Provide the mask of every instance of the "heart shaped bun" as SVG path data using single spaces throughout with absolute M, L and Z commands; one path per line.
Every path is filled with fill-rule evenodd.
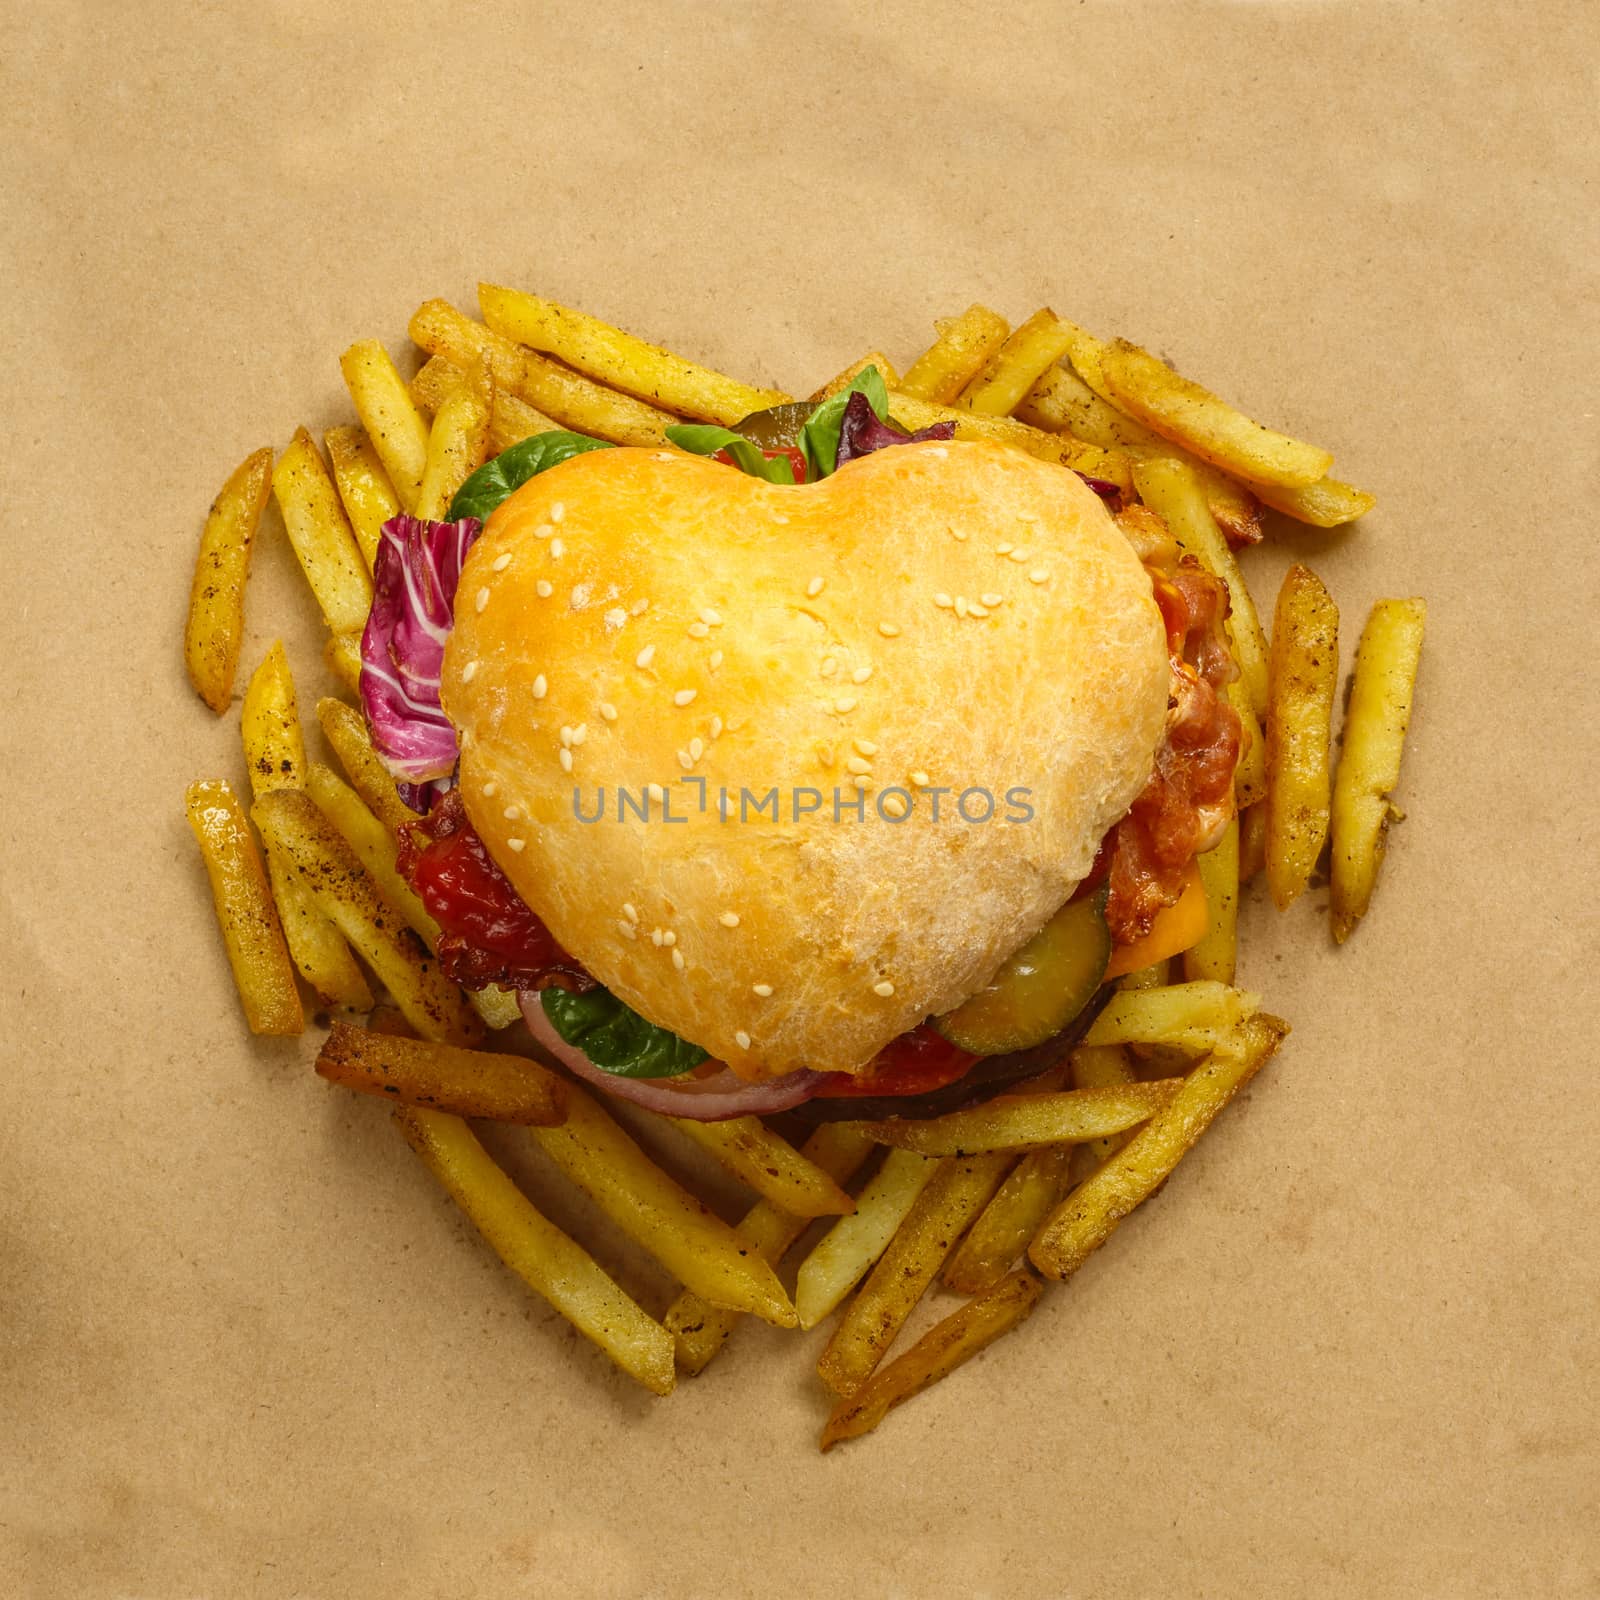
M 679 451 L 616 448 L 586 454 L 532 479 L 496 511 L 465 565 L 444 669 L 443 704 L 461 734 L 461 786 L 467 812 L 496 860 L 565 948 L 629 1006 L 754 1078 L 801 1068 L 859 1071 L 894 1037 L 966 999 L 1055 912 L 1089 870 L 1101 839 L 1146 782 L 1164 721 L 1169 683 L 1163 629 L 1147 574 L 1095 494 L 1070 472 L 996 444 L 954 442 L 884 448 L 815 485 L 777 486 Z

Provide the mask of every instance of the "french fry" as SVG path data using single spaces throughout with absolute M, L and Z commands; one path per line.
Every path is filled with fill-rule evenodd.
M 1146 350 L 1120 338 L 1101 347 L 1100 372 L 1118 406 L 1153 430 L 1185 447 L 1189 452 L 1248 482 L 1304 487 L 1321 481 L 1333 465 L 1332 453 L 1270 429 L 1244 415 L 1200 385 L 1184 378 Z
M 1266 750 L 1264 733 L 1250 700 L 1249 688 L 1242 676 L 1225 685 L 1224 696 L 1240 718 L 1241 728 L 1241 750 L 1235 774 L 1235 801 L 1240 810 L 1254 805 L 1266 797 Z
M 206 705 L 219 715 L 230 705 L 243 635 L 243 606 L 254 536 L 271 487 L 273 453 L 268 447 L 251 453 L 230 476 L 210 508 L 199 543 L 185 630 L 185 663 L 190 682 Z
M 1127 1051 L 1119 1045 L 1095 1045 L 1081 1044 L 1071 1054 L 1070 1067 L 1073 1084 L 1078 1089 L 1104 1088 L 1133 1083 L 1137 1077 Z M 1079 1182 L 1125 1144 L 1131 1135 L 1127 1132 L 1091 1140 L 1072 1148 L 1068 1177 L 1072 1183 Z M 1053 1206 L 1048 1206 L 1037 1218 L 1029 1236 L 1030 1240 Z
M 713 1156 L 729 1172 L 778 1207 L 793 1215 L 811 1217 L 846 1214 L 854 1210 L 854 1201 L 833 1179 L 753 1115 L 712 1122 L 683 1118 L 668 1118 L 674 1127 Z
M 329 918 L 388 988 L 412 1028 L 423 1037 L 446 1043 L 473 1044 L 482 1036 L 480 1024 L 455 987 L 444 978 L 429 954 L 403 922 L 401 914 L 379 891 L 350 848 L 327 821 L 306 792 L 279 789 L 257 799 L 252 814 L 263 835 L 306 881 L 319 909 Z
M 1299 488 L 1265 484 L 1254 485 L 1254 491 L 1265 504 L 1304 523 L 1323 528 L 1341 526 L 1357 519 L 1375 506 L 1377 498 L 1369 493 L 1330 477 L 1324 477 L 1315 483 Z
M 1073 332 L 1047 308 L 1039 310 L 1012 331 L 960 397 L 958 405 L 975 413 L 992 416 L 1010 416 L 1042 374 L 1068 352 Z
M 1266 729 L 1268 781 L 1266 859 L 1267 880 L 1275 905 L 1285 910 L 1306 887 L 1327 838 L 1330 816 L 1331 721 L 1338 676 L 1338 611 L 1323 583 L 1310 569 L 1297 562 L 1287 573 L 1278 597 L 1272 638 L 1270 693 Z
M 1265 803 L 1256 803 L 1240 811 L 1240 885 L 1250 882 L 1265 866 L 1266 810 Z
M 700 1296 L 687 1289 L 681 1292 L 663 1319 L 674 1339 L 679 1367 L 692 1375 L 700 1375 L 725 1345 L 744 1313 L 710 1304 Z M 805 1141 L 800 1153 L 840 1185 L 848 1182 L 876 1147 L 851 1123 L 824 1123 Z M 739 1223 L 736 1230 L 774 1267 L 813 1221 L 794 1215 L 764 1200 L 758 1202 Z
M 921 1193 L 938 1170 L 938 1163 L 906 1151 L 891 1151 L 857 1200 L 854 1213 L 835 1224 L 809 1253 L 798 1271 L 795 1300 L 800 1325 L 806 1329 L 817 1325 L 839 1305 L 881 1255 Z M 865 1128 L 857 1129 L 865 1138 L 870 1136 Z
M 185 794 L 186 816 L 201 850 L 211 888 L 217 918 L 248 1026 L 256 1034 L 299 1034 L 303 1029 L 303 1014 L 285 939 L 269 890 L 262 862 L 232 787 L 222 780 L 191 782 Z
M 942 1276 L 945 1287 L 962 1294 L 982 1294 L 997 1286 L 1024 1251 L 1065 1190 L 1071 1160 L 1095 1147 L 1091 1145 L 1046 1147 L 1028 1152 L 1010 1172 L 951 1257 Z
M 340 499 L 369 573 L 374 570 L 383 524 L 401 513 L 400 501 L 376 451 L 362 427 L 350 425 L 326 430 L 324 440 Z
M 560 425 L 529 404 L 496 386 L 491 419 L 490 454 L 497 454 L 531 436 L 559 429 Z
M 602 1349 L 619 1368 L 656 1394 L 669 1394 L 675 1385 L 672 1337 L 628 1296 L 575 1241 L 545 1219 L 497 1166 L 461 1118 L 419 1107 L 397 1107 L 393 1117 L 402 1135 L 504 1263 L 586 1337 Z
M 891 1409 L 943 1379 L 1028 1317 L 1044 1287 L 1040 1280 L 1025 1270 L 1004 1277 L 987 1292 L 934 1325 L 907 1351 L 862 1383 L 853 1394 L 838 1403 L 823 1428 L 819 1447 L 824 1453 L 843 1440 L 859 1437 L 875 1429 Z
M 1182 955 L 1184 977 L 1189 980 L 1211 979 L 1232 985 L 1236 973 L 1239 882 L 1239 821 L 1235 816 L 1228 824 L 1218 844 L 1198 857 L 1197 862 L 1206 891 L 1208 911 L 1206 935 Z
M 895 388 L 898 376 L 892 364 L 881 351 L 873 350 L 848 365 L 807 398 L 811 401 L 820 403 L 843 390 L 869 367 L 875 366 L 884 380 L 886 387 L 891 390 Z
M 1118 981 L 1117 987 L 1122 991 L 1162 988 L 1168 985 L 1170 963 L 1169 959 L 1163 959 L 1124 975 Z
M 335 1022 L 316 1059 L 315 1071 L 326 1080 L 357 1092 L 391 1097 L 400 1104 L 417 1105 L 459 1116 L 530 1126 L 560 1124 L 566 1113 L 566 1085 L 555 1073 L 525 1057 L 472 1050 L 379 1032 Z
M 1198 980 L 1161 988 L 1119 992 L 1112 997 L 1086 1032 L 1085 1044 L 1127 1044 L 1168 1046 L 1195 1054 L 1215 1048 L 1230 1031 L 1257 1011 L 1261 996 L 1211 980 Z
M 1420 661 L 1427 607 L 1421 599 L 1380 600 L 1369 615 L 1358 649 L 1332 798 L 1332 926 L 1335 939 L 1342 944 L 1368 908 L 1385 850 L 1387 828 L 1394 810 L 1389 797 L 1398 783 Z
M 757 388 L 708 369 L 638 339 L 587 314 L 534 295 L 499 286 L 479 284 L 479 304 L 487 326 L 518 344 L 549 354 L 601 382 L 680 415 L 730 426 L 750 414 L 787 402 L 791 397 L 779 391 Z
M 1009 1154 L 988 1154 L 942 1162 L 871 1272 L 863 1288 L 844 1313 L 818 1363 L 818 1373 L 825 1385 L 841 1396 L 852 1395 L 871 1374 L 968 1225 L 988 1203 L 1013 1161 Z
M 487 400 L 466 382 L 437 409 L 430 433 L 427 459 L 418 496 L 416 515 L 426 520 L 442 521 L 455 493 L 486 457 L 489 448 L 492 396 Z
M 433 355 L 426 360 L 408 384 L 408 394 L 419 412 L 430 417 L 436 413 L 447 398 L 459 390 L 467 380 L 463 368 L 442 355 Z
M 1237 560 L 1212 515 L 1195 478 L 1180 461 L 1170 458 L 1154 458 L 1136 463 L 1132 472 L 1141 499 L 1166 522 L 1181 549 L 1227 585 L 1230 604 L 1228 631 L 1250 705 L 1258 719 L 1267 715 L 1268 669 L 1267 647 L 1257 613 Z
M 898 387 L 903 394 L 942 405 L 951 405 L 1001 346 L 1011 330 L 1005 319 L 985 306 L 975 303 L 957 317 L 935 320 L 937 339 L 910 367 Z
M 308 431 L 302 426 L 273 469 L 273 487 L 292 546 L 331 631 L 335 633 L 361 632 L 371 608 L 373 592 L 370 575 L 333 483 Z
M 323 647 L 323 658 L 325 666 L 351 694 L 359 696 L 362 663 L 360 637 L 355 634 L 335 634 L 329 636 Z
M 677 420 L 673 415 L 594 382 L 587 377 L 504 338 L 439 299 L 420 306 L 410 322 L 412 340 L 432 355 L 442 355 L 465 372 L 488 350 L 496 384 L 555 420 L 562 426 L 621 444 L 649 445 L 663 442 L 666 428 Z
M 1071 1275 L 1107 1239 L 1120 1221 L 1160 1187 L 1222 1108 L 1273 1054 L 1290 1029 L 1281 1019 L 1261 1012 L 1239 1024 L 1183 1081 L 1176 1097 L 1098 1170 L 1072 1191 L 1046 1222 L 1028 1251 L 1031 1262 L 1047 1276 L 1060 1279 Z
M 926 1156 L 962 1156 L 979 1152 L 1018 1151 L 1049 1145 L 1080 1142 L 1121 1132 L 1147 1119 L 1172 1097 L 1170 1080 L 1092 1090 L 1069 1090 L 1038 1094 L 1005 1094 L 976 1107 L 929 1120 L 895 1119 L 864 1124 L 865 1131 L 876 1140 Z
M 376 339 L 365 339 L 349 347 L 340 358 L 340 368 L 362 424 L 383 465 L 403 511 L 415 511 L 427 458 L 428 430 L 384 346 Z
M 392 833 L 417 822 L 420 816 L 401 800 L 393 778 L 373 749 L 362 714 L 345 702 L 334 697 L 325 697 L 317 703 L 317 718 L 323 733 L 342 765 L 349 780 L 367 806 Z
M 276 787 L 303 787 L 306 758 L 303 734 L 298 716 L 294 682 L 281 641 L 275 641 L 248 683 L 241 711 L 241 734 L 253 795 L 258 796 Z

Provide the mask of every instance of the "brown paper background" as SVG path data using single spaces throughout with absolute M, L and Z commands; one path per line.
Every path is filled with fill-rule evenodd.
M 0 1593 L 56 1597 L 847 1594 L 895 1596 L 1590 1595 L 1600 1592 L 1592 976 L 1596 951 L 1594 605 L 1596 262 L 1593 13 L 1582 4 L 1262 4 L 562 6 L 152 5 L 11 6 L 3 58 L 4 422 L 3 1017 L 9 1113 L 0 1122 Z M 940 316 L 981 297 L 1018 318 L 1038 304 L 1148 344 L 1272 421 L 1328 444 L 1382 505 L 1356 532 L 1285 536 L 1249 563 L 1264 610 L 1290 557 L 1313 560 L 1344 607 L 1346 658 L 1373 597 L 1424 591 L 1432 606 L 1405 805 L 1374 914 L 1336 955 L 1315 893 L 1284 919 L 1250 904 L 1244 977 L 1296 1024 L 1290 1045 L 1158 1198 L 1017 1334 L 859 1445 L 817 1457 L 816 1342 L 746 1326 L 722 1361 L 663 1403 L 634 1392 L 486 1254 L 370 1104 L 329 1091 L 306 1070 L 315 1041 L 255 1042 L 243 1030 L 179 798 L 189 776 L 241 773 L 236 716 L 214 721 L 183 683 L 178 637 L 197 531 L 210 496 L 245 450 L 345 416 L 335 356 L 371 332 L 403 351 L 405 317 L 426 294 L 470 304 L 478 276 L 534 286 L 750 378 L 805 388 L 875 343 L 907 361 Z M 309 700 L 319 690 L 318 630 L 271 512 L 251 593 L 246 670 L 281 629 Z M 594 1225 L 517 1154 L 535 1194 L 593 1239 Z M 624 1250 L 600 1252 L 660 1310 L 665 1290 Z

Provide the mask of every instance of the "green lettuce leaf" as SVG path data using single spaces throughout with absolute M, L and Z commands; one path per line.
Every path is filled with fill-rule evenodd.
M 587 451 L 612 447 L 607 441 L 563 430 L 552 430 L 530 436 L 487 462 L 467 478 L 452 500 L 445 519 L 453 522 L 471 516 L 485 523 L 491 512 L 516 489 L 537 474 Z
M 581 1048 L 596 1067 L 619 1076 L 638 1078 L 674 1077 L 692 1070 L 708 1059 L 708 1052 L 645 1020 L 601 986 L 580 993 L 546 987 L 540 996 L 546 1016 L 565 1043 Z
M 837 464 L 840 436 L 847 406 L 852 395 L 859 392 L 865 396 L 879 422 L 888 421 L 888 394 L 884 378 L 875 365 L 868 365 L 846 387 L 819 405 L 801 431 L 798 445 L 807 461 L 808 481 L 814 482 L 833 473 Z
M 759 447 L 740 434 L 718 425 L 670 425 L 664 432 L 667 440 L 687 452 L 707 457 L 726 450 L 740 470 L 769 482 L 781 484 L 794 484 L 792 464 L 783 457 L 768 458 Z

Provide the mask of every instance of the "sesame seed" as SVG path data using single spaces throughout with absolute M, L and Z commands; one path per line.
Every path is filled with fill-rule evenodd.
M 521 853 L 525 847 L 525 840 L 519 837 L 509 837 L 506 842 L 509 848 L 515 852 Z
M 569 726 L 563 725 L 559 730 L 559 736 L 561 744 L 564 748 L 570 747 L 573 742 L 573 729 Z
M 653 782 L 646 785 L 647 798 L 660 802 L 665 800 L 665 792 L 662 786 Z
M 713 651 L 709 658 L 709 663 L 710 669 L 714 671 L 719 668 L 722 663 L 724 658 L 724 654 L 722 650 L 718 649 Z
M 988 617 L 989 612 L 988 608 L 975 602 L 968 606 L 968 616 L 981 619 Z
M 640 669 L 647 669 L 653 660 L 657 649 L 653 643 L 640 649 L 635 658 L 635 666 Z
M 952 607 L 953 603 L 952 599 L 947 593 L 941 592 L 933 594 L 933 602 L 935 606 L 944 609 L 948 609 Z
M 547 539 L 554 533 L 554 529 L 549 523 L 544 523 L 537 526 L 534 530 L 534 537 L 538 539 Z
M 583 610 L 589 602 L 592 592 L 592 586 L 588 584 L 577 584 L 571 589 L 569 597 L 569 604 L 572 610 Z
M 807 598 L 813 598 L 820 594 L 824 586 L 824 579 L 820 576 L 813 576 L 808 582 L 806 589 Z
M 735 1034 L 735 1041 L 741 1050 L 748 1050 L 751 1045 L 751 1037 L 745 1030 L 738 1030 Z
M 896 987 L 890 980 L 883 980 L 873 986 L 873 992 L 880 997 L 887 998 L 893 996 Z
M 663 931 L 662 942 L 665 947 L 671 947 L 675 945 L 677 941 L 677 936 L 675 930 L 669 929 Z
M 701 620 L 711 627 L 721 626 L 723 621 L 721 616 L 714 608 L 706 607 L 701 610 L 699 614 Z
M 909 780 L 914 787 L 925 788 L 930 786 L 931 780 L 927 773 L 919 769 L 912 771 L 909 775 Z
M 652 929 L 650 937 L 653 945 L 657 947 L 662 947 L 664 943 L 664 932 L 659 926 Z
M 816 753 L 819 764 L 825 768 L 831 768 L 834 762 L 834 751 L 832 745 L 822 744 L 816 747 Z
M 856 738 L 852 742 L 855 749 L 864 756 L 871 757 L 878 753 L 879 746 L 873 741 L 862 738 Z
M 496 557 L 491 564 L 492 570 L 496 572 L 504 571 L 512 559 L 510 552 L 505 552 Z
M 844 696 L 836 700 L 834 704 L 835 711 L 841 714 L 846 714 L 854 709 L 858 702 L 855 696 Z
M 673 699 L 675 706 L 682 707 L 689 705 L 697 697 L 697 690 L 690 688 L 685 688 L 674 692 Z
M 686 749 L 680 749 L 677 753 L 677 758 L 679 763 L 683 770 L 687 771 L 691 770 L 694 764 L 694 759 Z
M 849 772 L 857 774 L 868 774 L 872 771 L 870 762 L 859 756 L 853 756 L 848 759 L 846 765 Z
M 1026 562 L 1029 559 L 1031 552 L 1027 547 L 1020 547 L 1011 551 L 1009 558 L 1013 561 L 1019 564 Z
M 672 963 L 674 969 L 680 971 L 684 970 L 686 964 L 682 951 L 674 947 L 671 953 Z
M 697 620 L 689 624 L 687 631 L 692 638 L 703 639 L 709 635 L 709 629 L 706 624 Z
M 897 637 L 901 631 L 900 627 L 891 621 L 883 620 L 878 623 L 878 630 L 882 636 L 890 638 Z
M 705 749 L 704 741 L 699 736 L 695 736 L 690 742 L 688 749 L 692 760 L 697 761 L 703 756 Z
M 723 719 L 718 715 L 712 715 L 709 726 L 712 739 L 714 740 L 720 737 L 724 727 Z
M 637 938 L 637 931 L 634 925 L 627 921 L 619 920 L 616 925 L 619 932 L 625 937 L 632 940 Z
M 864 791 L 870 787 L 870 776 L 858 774 L 851 778 L 851 782 L 857 790 Z
M 587 735 L 587 724 L 579 724 L 572 731 L 570 744 L 575 748 L 580 746 L 585 742 Z
M 623 903 L 622 911 L 624 915 L 630 923 L 637 923 L 639 919 L 637 910 L 631 902 Z
M 553 593 L 553 585 L 548 579 L 539 579 L 536 584 L 536 592 L 540 598 L 549 598 Z
M 781 513 L 774 512 L 771 519 L 778 524 L 786 525 L 790 522 L 788 516 Z
M 546 676 L 540 672 L 535 678 L 532 685 L 532 694 L 536 700 L 545 698 L 548 686 Z
M 1034 568 L 1028 574 L 1029 581 L 1037 585 L 1046 584 L 1049 580 L 1050 574 L 1047 568 Z
M 616 722 L 618 714 L 616 707 L 609 702 L 601 701 L 598 708 L 601 716 L 607 722 Z
M 869 680 L 872 675 L 872 666 L 864 665 L 854 669 L 851 675 L 852 681 L 857 684 L 862 684 Z
M 564 772 L 570 773 L 573 769 L 573 756 L 570 748 L 563 747 L 559 753 L 560 764 Z
M 636 600 L 630 608 L 631 614 L 636 617 L 642 615 L 648 608 L 651 602 L 646 598 L 641 597 L 640 599 Z
M 611 629 L 620 628 L 627 620 L 627 613 L 622 607 L 614 607 L 608 609 L 603 615 L 603 620 L 606 626 Z
M 486 608 L 491 594 L 487 587 L 480 587 L 475 597 L 475 610 L 481 614 Z
M 997 555 L 1004 556 L 1008 556 L 1015 547 L 1011 542 L 1001 542 L 995 547 Z
M 508 806 L 503 809 L 503 817 L 507 820 L 517 820 L 521 815 L 521 808 L 514 804 Z
M 965 597 L 958 595 L 955 600 L 955 604 L 954 608 L 957 616 L 963 618 L 968 614 L 968 603 Z
M 477 673 L 478 663 L 474 660 L 466 663 L 462 670 L 461 679 L 463 684 L 470 683 Z
M 969 532 L 964 529 L 959 529 L 951 528 L 952 537 L 958 542 L 966 542 L 969 537 Z
M 493 798 L 498 791 L 498 783 L 491 781 L 486 783 L 482 787 L 482 793 L 485 798 Z
M 752 985 L 752 992 L 759 997 L 765 998 L 770 997 L 774 993 L 772 985 L 764 983 L 757 983 Z
M 557 538 L 552 540 L 550 546 L 550 554 L 552 559 L 560 559 L 565 553 L 565 544 L 561 539 Z
M 824 658 L 820 666 L 820 674 L 825 677 L 833 676 L 837 669 L 837 660 L 830 656 Z
M 904 817 L 909 809 L 907 799 L 899 793 L 892 792 L 883 798 L 882 803 L 883 810 L 890 816 L 896 818 Z
M 983 605 L 992 608 L 1000 606 L 1003 602 L 1004 596 L 995 592 L 986 592 L 980 596 Z
M 551 504 L 549 511 L 549 518 L 552 523 L 559 523 L 564 519 L 565 507 L 563 502 L 558 501 Z
M 725 911 L 719 917 L 719 921 L 723 926 L 731 929 L 739 926 L 741 920 L 739 914 L 731 911 Z
M 948 450 L 942 446 L 933 446 L 927 452 L 927 454 L 937 459 L 943 460 L 948 457 Z

